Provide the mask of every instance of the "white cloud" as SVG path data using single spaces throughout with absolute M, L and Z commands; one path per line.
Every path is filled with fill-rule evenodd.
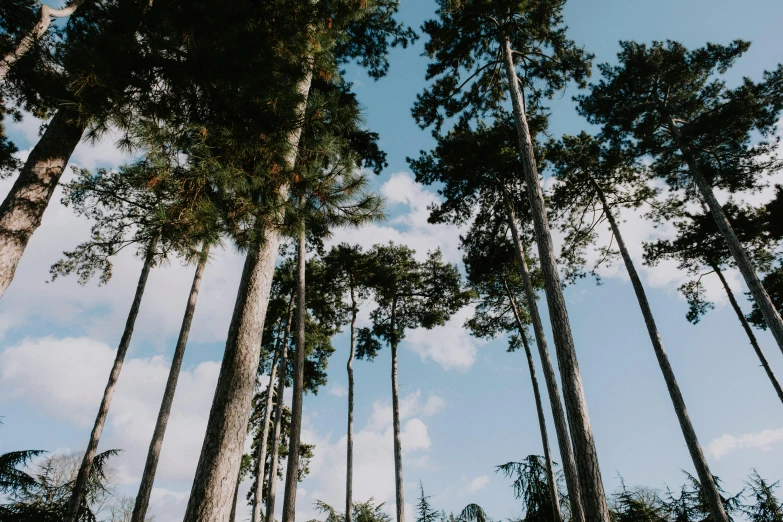
M 485 475 L 481 475 L 481 476 L 474 478 L 466 488 L 467 493 L 475 493 L 481 490 L 487 486 L 490 482 L 490 478 Z
M 429 417 L 435 415 L 444 408 L 446 404 L 445 400 L 438 396 L 434 395 L 430 395 L 426 401 L 422 402 L 421 397 L 421 390 L 418 390 L 400 399 L 400 414 L 401 420 L 417 417 Z M 387 427 L 392 425 L 393 420 L 391 403 L 386 400 L 378 400 L 373 403 L 373 411 L 367 424 L 367 429 L 374 431 L 382 431 Z
M 446 370 L 453 370 L 466 371 L 474 364 L 478 347 L 486 342 L 474 337 L 463 327 L 464 323 L 473 313 L 473 307 L 469 306 L 460 310 L 444 325 L 430 329 L 420 328 L 409 330 L 403 342 L 403 346 L 417 353 L 422 360 L 430 359 Z
M 343 398 L 348 396 L 348 389 L 341 385 L 336 383 L 331 386 L 328 390 L 328 394 Z
M 755 433 L 749 433 L 736 436 L 726 434 L 713 440 L 707 446 L 706 451 L 713 459 L 718 460 L 728 455 L 742 450 L 753 449 L 764 451 L 772 450 L 772 446 L 783 442 L 783 428 L 778 429 L 768 429 Z

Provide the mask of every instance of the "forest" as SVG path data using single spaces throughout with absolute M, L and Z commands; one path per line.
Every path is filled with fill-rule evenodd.
M 107 334 L 113 343 L 96 397 L 79 429 L 80 447 L 37 447 L 39 425 L 31 421 L 29 447 L 0 447 L 0 522 L 165 522 L 152 507 L 168 480 L 158 476 L 184 428 L 173 426 L 177 405 L 192 387 L 192 350 L 206 351 L 191 333 L 212 320 L 197 311 L 205 306 L 222 308 L 230 319 L 222 330 L 204 422 L 189 425 L 201 448 L 188 470 L 181 520 L 192 522 L 445 522 L 783 522 L 782 470 L 769 477 L 748 462 L 739 478 L 714 475 L 719 457 L 703 424 L 703 383 L 743 396 L 749 410 L 760 393 L 772 406 L 763 415 L 779 427 L 783 392 L 776 368 L 783 370 L 783 163 L 779 124 L 783 119 L 782 57 L 765 52 L 762 74 L 729 79 L 750 53 L 751 42 L 731 36 L 695 46 L 668 39 L 617 42 L 612 56 L 598 56 L 575 37 L 565 20 L 566 0 L 436 0 L 424 23 L 408 23 L 398 0 L 71 0 L 48 4 L 35 0 L 0 0 L 0 173 L 8 188 L 0 208 L 0 304 L 30 274 L 55 289 L 72 279 L 86 291 L 111 293 L 117 279 L 129 281 L 133 290 L 122 294 L 122 325 Z M 537 435 L 534 440 L 484 424 L 488 439 L 470 443 L 486 447 L 501 439 L 514 449 L 503 461 L 482 462 L 486 476 L 459 495 L 459 509 L 424 478 L 414 449 L 432 444 L 426 426 L 410 412 L 434 369 L 406 361 L 425 331 L 440 337 L 445 352 L 456 349 L 442 328 L 459 320 L 459 332 L 484 347 L 502 346 L 521 371 L 495 374 L 490 380 L 521 381 L 511 397 L 499 397 L 487 414 L 516 418 Z M 591 376 L 594 363 L 625 372 L 590 350 L 572 297 L 574 289 L 603 284 L 612 269 L 623 274 L 611 297 L 639 321 L 647 373 L 627 378 L 648 381 L 674 436 L 655 448 L 635 447 L 639 461 L 625 462 L 626 470 L 603 464 L 601 436 L 614 428 L 587 406 L 601 391 L 622 401 L 622 391 Z M 404 156 L 410 183 L 438 196 L 425 206 L 427 226 L 458 230 L 458 260 L 436 242 L 423 246 L 377 234 L 369 243 L 351 239 L 405 220 L 378 184 L 394 162 L 362 96 L 405 71 L 397 57 L 418 52 L 427 64 L 404 118 L 427 135 Z M 743 340 L 730 346 L 760 389 L 711 379 L 707 365 L 682 364 L 686 329 L 695 336 L 725 306 L 721 320 Z M 127 448 L 106 446 L 112 412 L 129 385 L 147 389 L 145 406 L 153 409 L 136 475 L 117 463 Z M 150 300 L 176 316 L 177 334 L 152 361 L 166 366 L 159 390 L 133 369 Z M 381 449 L 394 464 L 389 470 L 362 460 L 371 383 L 389 409 Z M 36 242 L 65 212 L 89 226 L 79 242 L 45 260 Z M 637 469 L 667 443 L 682 457 L 671 471 L 679 482 L 636 482 Z M 644 272 L 665 264 L 682 276 L 675 292 L 686 314 L 664 308 Z M 311 436 L 324 393 L 340 407 L 319 412 L 339 426 L 339 464 L 323 456 L 333 449 Z M 117 167 L 75 160 L 80 147 L 110 139 L 125 160 Z M 233 282 L 200 303 L 212 269 L 229 253 L 237 257 Z M 488 483 L 514 502 L 516 516 L 470 496 Z M 21 398 L 0 396 L 0 438 L 18 422 Z M 551 130 L 567 98 L 583 131 L 559 135 Z M 173 292 L 161 272 L 173 264 L 188 270 L 188 295 Z M 0 384 L 20 371 L 11 356 L 24 357 L 20 345 L 0 353 Z M 323 483 L 339 484 L 339 504 L 317 495 L 306 480 L 317 471 Z M 42 122 L 29 151 L 17 142 L 18 125 Z M 466 405 L 483 384 L 466 372 L 458 376 Z M 470 444 L 447 447 L 453 471 L 469 460 Z M 44 292 L 24 294 L 25 310 L 53 306 Z M 589 336 L 599 338 L 619 320 L 607 310 Z M 394 483 L 389 498 L 365 496 L 375 481 Z M 432 393 L 417 415 L 433 415 L 444 400 Z M 76 383 L 99 363 L 74 359 Z M 666 233 L 638 241 L 639 222 Z M 452 395 L 447 415 L 462 416 L 460 399 Z M 744 411 L 716 408 L 742 426 Z M 24 339 L 51 334 L 27 324 Z M 0 341 L 6 330 L 18 315 L 0 318 Z M 81 312 L 63 311 L 65 323 L 79 323 Z M 711 359 L 726 358 L 724 346 L 712 346 Z M 648 414 L 641 403 L 631 411 L 641 419 Z

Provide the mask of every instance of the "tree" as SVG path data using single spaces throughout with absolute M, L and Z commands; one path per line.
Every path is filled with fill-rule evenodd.
M 518 270 L 513 270 L 513 250 L 504 238 L 491 237 L 486 242 L 486 234 L 477 233 L 476 225 L 480 220 L 478 218 L 471 231 L 462 241 L 462 248 L 465 252 L 464 260 L 470 286 L 478 297 L 474 317 L 468 320 L 465 325 L 476 337 L 493 338 L 499 335 L 514 333 L 509 338 L 509 351 L 514 352 L 523 346 L 526 356 L 535 402 L 543 448 L 551 499 L 554 507 L 552 511 L 553 521 L 561 521 L 559 494 L 557 487 L 557 481 L 551 456 L 544 412 L 535 367 L 528 337 L 527 326 L 531 322 L 530 313 L 527 307 L 520 306 L 515 296 L 524 295 L 524 286 Z
M 669 489 L 664 502 L 665 509 L 671 519 L 675 522 L 715 522 L 716 518 L 712 513 L 711 500 L 698 479 L 686 472 L 686 484 L 682 486 L 678 497 Z M 721 503 L 727 520 L 732 521 L 733 515 L 738 513 L 741 506 L 740 502 L 741 492 L 733 497 L 727 497 L 720 486 L 720 481 L 714 476 L 713 481 L 717 486 Z
M 665 511 L 665 507 L 662 501 L 656 492 L 643 488 L 628 488 L 623 481 L 620 491 L 613 495 L 612 518 L 612 522 L 669 522 Z
M 696 214 L 681 210 L 677 213 L 682 217 L 674 225 L 678 235 L 673 240 L 658 240 L 644 245 L 645 262 L 653 266 L 665 259 L 677 260 L 680 268 L 697 278 L 681 285 L 680 290 L 688 301 L 689 308 L 686 318 L 695 325 L 713 305 L 705 297 L 702 279 L 712 273 L 717 276 L 740 323 L 748 338 L 751 345 L 779 398 L 783 403 L 783 388 L 775 375 L 764 354 L 753 331 L 724 275 L 724 270 L 734 265 L 732 256 L 723 237 L 711 216 L 707 213 Z M 723 211 L 746 251 L 758 266 L 769 269 L 774 256 L 772 250 L 776 244 L 765 231 L 763 211 L 745 206 L 741 206 L 730 201 L 723 206 Z M 771 281 L 774 289 L 775 271 L 768 273 L 765 279 Z M 760 314 L 757 318 L 766 327 L 766 323 Z
M 759 474 L 754 470 L 747 484 L 750 491 L 750 495 L 752 503 L 743 505 L 742 509 L 750 522 L 779 522 L 783 521 L 783 504 L 774 496 L 774 490 L 778 487 L 778 483 L 769 483 L 759 476 Z
M 530 231 L 520 225 L 519 215 L 523 221 L 528 221 L 529 207 L 526 202 L 524 185 L 520 184 L 518 173 L 522 167 L 517 149 L 513 122 L 509 114 L 498 111 L 491 125 L 480 121 L 474 126 L 466 121 L 460 122 L 444 136 L 438 136 L 436 148 L 409 162 L 418 182 L 438 185 L 443 201 L 431 207 L 430 221 L 463 224 L 472 222 L 470 232 L 463 238 L 461 247 L 471 260 L 468 267 L 469 275 L 476 269 L 490 278 L 505 270 L 505 266 L 497 263 L 510 256 L 514 256 L 529 312 L 549 397 L 567 487 L 572 516 L 578 521 L 584 520 L 580 490 L 574 456 L 555 372 L 537 303 L 537 290 L 540 286 L 529 268 L 526 250 L 532 241 Z M 538 132 L 545 130 L 547 121 L 542 113 L 534 112 L 530 114 L 530 128 Z
M 589 520 L 608 521 L 609 515 L 573 340 L 557 267 L 535 155 L 535 145 L 527 115 L 541 109 L 541 103 L 573 81 L 582 86 L 590 72 L 591 56 L 568 39 L 562 16 L 563 1 L 539 0 L 521 3 L 513 0 L 466 2 L 439 0 L 436 20 L 426 22 L 423 29 L 431 37 L 424 50 L 434 61 L 428 66 L 427 79 L 435 79 L 432 86 L 417 98 L 413 113 L 421 126 L 433 126 L 438 132 L 446 118 L 457 117 L 466 122 L 499 110 L 507 97 L 511 99 L 513 120 L 517 133 L 517 145 L 540 259 L 550 318 L 561 376 L 585 518 Z
M 351 518 L 357 522 L 391 522 L 391 518 L 383 509 L 384 503 L 376 504 L 372 497 L 365 502 L 359 503 L 357 502 L 352 505 L 352 513 Z M 327 516 L 323 522 L 341 522 L 345 519 L 343 514 L 324 502 L 317 500 L 315 504 L 316 510 L 321 513 Z M 319 521 L 311 520 L 310 522 L 321 522 Z
M 412 250 L 404 246 L 391 243 L 387 245 L 378 245 L 368 252 L 368 283 L 377 307 L 371 314 L 372 328 L 365 328 L 359 331 L 357 356 L 361 359 L 373 359 L 381 347 L 381 341 L 388 343 L 391 351 L 391 369 L 396 499 L 396 522 L 404 522 L 404 502 L 401 436 L 397 366 L 397 349 L 406 329 L 419 327 L 430 328 L 444 324 L 447 319 L 468 302 L 471 294 L 462 288 L 459 273 L 456 266 L 443 262 L 441 251 L 429 252 L 424 262 L 417 261 Z
M 720 521 L 722 505 L 718 502 L 719 494 L 689 415 L 681 392 L 664 346 L 642 283 L 619 228 L 617 216 L 621 207 L 637 207 L 652 195 L 643 178 L 639 176 L 639 166 L 629 162 L 616 150 L 604 147 L 601 143 L 584 133 L 576 137 L 564 136 L 561 143 L 552 144 L 548 158 L 552 164 L 555 176 L 561 183 L 555 190 L 553 198 L 557 203 L 556 207 L 568 214 L 564 226 L 576 250 L 582 250 L 586 243 L 595 240 L 595 226 L 605 219 L 610 226 L 612 238 L 617 244 L 626 270 L 631 280 L 648 333 L 694 466 L 711 502 L 714 517 Z M 592 211 L 596 216 L 591 224 L 583 227 L 584 216 Z
M 507 477 L 513 479 L 513 489 L 515 497 L 523 501 L 524 517 L 524 522 L 532 522 L 554 520 L 557 515 L 553 511 L 553 504 L 549 487 L 546 467 L 541 456 L 530 455 L 521 462 L 510 462 L 496 467 L 496 471 L 502 473 Z
M 258 34 L 260 48 L 281 51 L 284 58 L 296 57 L 293 63 L 280 64 L 288 73 L 279 80 L 287 88 L 284 99 L 294 101 L 289 112 L 284 110 L 285 123 L 266 134 L 255 134 L 250 143 L 272 136 L 276 141 L 260 144 L 272 149 L 273 154 L 257 154 L 259 148 L 242 146 L 225 148 L 224 160 L 243 171 L 251 189 L 245 209 L 237 205 L 232 210 L 248 217 L 250 241 L 246 243 L 248 252 L 226 345 L 226 349 L 185 520 L 190 522 L 227 516 L 234 479 L 238 467 L 259 357 L 258 350 L 281 233 L 283 206 L 288 199 L 290 175 L 293 171 L 314 67 L 325 76 L 333 73 L 336 64 L 355 59 L 377 77 L 385 73 L 387 47 L 393 44 L 407 45 L 411 33 L 393 20 L 398 4 L 390 0 L 377 0 L 363 3 L 357 10 L 353 2 L 343 1 L 317 3 L 305 2 L 283 7 L 280 17 L 258 18 L 261 26 L 272 34 Z M 236 65 L 238 77 L 248 81 L 242 87 L 243 96 L 234 102 L 234 88 L 216 92 L 211 85 L 205 85 L 207 92 L 227 98 L 229 122 L 246 121 L 248 109 L 237 102 L 246 101 L 249 94 L 261 114 L 272 113 L 273 122 L 280 122 L 277 106 L 257 97 L 256 88 L 264 89 L 269 68 L 249 70 L 234 57 L 245 53 L 228 52 L 219 44 L 217 61 L 226 60 Z M 295 23 L 290 26 L 292 45 L 280 47 L 274 36 L 292 16 Z M 234 78 L 218 67 L 217 74 L 211 73 L 195 79 L 198 85 L 213 79 L 221 85 Z M 251 120 L 253 133 L 266 120 Z M 245 27 L 255 27 L 246 23 L 244 14 L 235 18 Z M 255 3 L 240 12 L 258 12 Z M 225 27 L 206 34 L 226 34 Z M 237 128 L 226 125 L 218 128 Z
M 420 495 L 416 505 L 416 522 L 437 522 L 440 512 L 433 508 L 430 502 L 431 496 L 425 496 L 422 483 L 420 481 Z
M 687 198 L 701 200 L 707 207 L 734 260 L 782 351 L 783 347 L 783 322 L 758 276 L 752 261 L 714 194 L 716 187 L 733 192 L 757 187 L 761 176 L 778 163 L 773 154 L 777 142 L 765 141 L 773 131 L 783 106 L 783 67 L 764 73 L 764 80 L 756 84 L 747 78 L 736 89 L 730 89 L 715 75 L 725 73 L 750 45 L 738 40 L 726 46 L 714 44 L 690 51 L 677 42 L 654 42 L 649 46 L 632 42 L 622 42 L 618 66 L 601 65 L 602 80 L 593 86 L 590 94 L 579 97 L 580 111 L 589 121 L 603 126 L 603 133 L 609 138 L 632 150 L 635 155 L 652 157 L 652 173 L 662 178 L 674 189 L 684 189 Z
M 348 360 L 346 366 L 348 377 L 348 412 L 346 452 L 346 522 L 353 522 L 353 511 L 350 507 L 354 505 L 353 498 L 353 445 L 354 383 L 353 364 L 356 352 L 356 325 L 359 301 L 369 298 L 369 290 L 366 279 L 367 258 L 359 245 L 353 246 L 346 244 L 340 244 L 330 250 L 324 258 L 324 263 L 337 292 L 341 294 L 347 293 L 350 299 L 348 310 L 350 318 L 350 343 Z

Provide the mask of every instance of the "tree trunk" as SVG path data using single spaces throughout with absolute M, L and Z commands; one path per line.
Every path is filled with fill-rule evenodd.
M 280 231 L 273 225 L 260 225 L 261 239 L 247 254 L 218 381 L 200 457 L 185 516 L 184 522 L 225 522 L 230 513 L 230 505 L 238 469 L 240 465 L 252 397 L 260 355 L 259 349 L 280 240 Z M 301 98 L 296 115 L 304 114 L 312 77 L 312 63 L 296 88 Z M 299 126 L 289 137 L 289 150 L 286 156 L 286 167 L 293 169 L 301 130 Z M 278 198 L 282 203 L 288 199 L 288 185 L 278 188 Z
M 229 522 L 236 522 L 236 515 L 237 511 L 238 497 L 239 489 L 241 481 L 241 468 L 239 473 L 238 473 L 235 487 L 231 511 L 229 518 Z
M 707 205 L 719 230 L 723 236 L 753 298 L 766 321 L 779 347 L 783 353 L 783 321 L 757 274 L 754 266 L 737 237 L 711 187 L 698 166 L 689 148 L 683 144 L 680 131 L 672 117 L 667 114 L 668 124 L 677 146 L 683 154 L 692 177 L 704 201 Z
M 41 5 L 39 20 L 35 25 L 20 41 L 13 52 L 8 53 L 0 62 L 0 81 L 4 79 L 13 64 L 21 58 L 32 48 L 36 41 L 43 37 L 51 24 L 52 18 L 62 18 L 70 16 L 85 0 L 74 0 L 61 9 L 55 9 L 45 5 Z
M 102 432 L 104 427 L 115 388 L 127 353 L 149 274 L 154 264 L 157 246 L 160 238 L 159 234 L 153 238 L 148 246 L 143 266 L 137 285 L 136 290 L 114 361 L 89 441 L 72 490 L 67 518 L 67 522 L 76 522 L 79 514 L 79 510 L 84 499 L 87 482 L 91 474 L 94 459 Z
M 687 446 L 707 500 L 714 522 L 728 522 L 728 518 L 724 509 L 721 498 L 712 474 L 709 469 L 696 434 L 689 417 L 686 406 L 664 347 L 642 284 L 629 253 L 626 247 L 618 226 L 600 185 L 592 180 L 620 250 L 627 271 L 633 285 L 658 362 L 660 367 Z
M 165 433 L 173 402 L 197 301 L 200 286 L 204 270 L 208 260 L 209 246 L 205 244 L 202 249 L 196 269 L 170 369 L 162 401 L 152 439 L 150 444 L 143 474 L 130 522 L 145 522 L 151 494 Z
M 282 335 L 278 332 L 268 383 L 261 437 L 258 446 L 258 465 L 256 469 L 256 484 L 253 496 L 251 522 L 261 522 L 261 505 L 263 501 L 263 486 L 265 475 L 266 456 L 268 443 L 269 430 L 276 374 L 277 362 Z
M 512 233 L 518 265 L 525 289 L 525 295 L 530 312 L 536 342 L 539 352 L 550 401 L 563 468 L 571 511 L 572 522 L 585 522 L 578 477 L 570 440 L 568 433 L 568 427 L 563 409 L 555 372 L 551 359 L 537 303 L 537 298 L 526 261 L 524 248 L 518 231 L 514 209 L 508 196 L 504 194 L 504 198 L 510 228 Z
M 71 155 L 81 139 L 84 130 L 83 126 L 72 121 L 73 115 L 60 108 L 47 126 L 44 134 L 32 150 L 13 186 L 0 207 L 0 298 L 12 281 L 16 269 L 30 238 L 41 223 L 42 217 Z
M 294 295 L 292 294 L 289 301 L 288 314 L 279 370 L 277 394 L 277 401 L 275 405 L 275 420 L 272 443 L 272 451 L 270 461 L 269 484 L 268 489 L 265 522 L 275 522 L 274 514 L 276 490 L 278 457 L 281 427 L 284 403 L 283 397 L 287 373 L 288 355 L 288 347 L 290 340 L 290 333 L 293 314 L 293 309 Z
M 567 311 L 563 295 L 541 187 L 523 101 L 519 88 L 509 38 L 504 36 L 501 42 L 520 148 L 520 153 L 537 242 L 551 324 L 564 393 L 565 404 L 570 428 L 585 517 L 590 522 L 608 522 L 610 518 L 595 445 Z
M 553 511 L 553 522 L 562 522 L 562 517 L 560 509 L 559 493 L 557 487 L 557 483 L 549 445 L 546 424 L 542 402 L 533 359 L 524 325 L 522 322 L 515 300 L 508 287 L 504 281 L 504 285 L 515 319 L 520 337 L 523 343 L 528 363 L 532 387 L 533 387 L 534 395 L 547 470 L 547 478 L 549 485 Z
M 397 374 L 398 374 L 398 359 L 397 355 L 398 341 L 396 333 L 396 307 L 397 299 L 393 298 L 390 326 L 390 342 L 392 365 L 391 377 L 392 381 L 393 430 L 394 444 L 395 476 L 396 500 L 396 518 L 397 522 L 404 522 L 404 500 L 403 477 L 401 446 L 401 427 L 399 405 L 399 394 Z
M 347 461 L 345 522 L 352 522 L 352 509 L 353 503 L 352 499 L 353 469 L 353 426 L 354 404 L 354 386 L 353 363 L 355 356 L 355 330 L 358 313 L 356 291 L 353 277 L 351 274 L 350 279 L 351 304 L 352 304 L 351 312 L 350 341 L 350 352 L 347 364 L 348 384 L 348 415 L 347 438 Z
M 732 306 L 757 356 L 780 400 L 783 402 L 783 390 L 759 345 L 750 325 L 738 304 L 722 272 L 716 265 L 712 265 L 713 269 L 718 276 Z
M 295 522 L 296 510 L 296 497 L 298 482 L 301 438 L 301 426 L 303 405 L 304 383 L 304 377 L 306 318 L 307 314 L 306 303 L 305 273 L 306 265 L 306 244 L 305 229 L 299 232 L 298 247 L 297 308 L 296 313 L 297 319 L 296 348 L 294 365 L 293 390 L 289 439 L 289 452 L 285 482 L 284 500 L 282 518 L 282 522 Z

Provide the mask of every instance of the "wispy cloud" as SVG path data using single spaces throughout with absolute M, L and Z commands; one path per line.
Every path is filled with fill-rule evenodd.
M 768 429 L 755 433 L 748 433 L 737 436 L 726 434 L 711 441 L 706 448 L 708 455 L 717 460 L 735 452 L 748 449 L 755 449 L 763 451 L 768 451 L 772 449 L 772 446 L 783 442 L 783 428 L 778 429 Z

